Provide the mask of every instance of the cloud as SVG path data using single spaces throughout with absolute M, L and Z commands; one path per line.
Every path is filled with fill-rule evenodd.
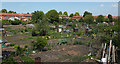
M 114 4 L 112 4 L 112 7 L 118 7 L 118 3 Z
M 99 5 L 102 7 L 104 7 L 104 4 Z

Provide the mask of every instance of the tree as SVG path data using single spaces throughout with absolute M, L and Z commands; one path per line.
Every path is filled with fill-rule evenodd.
M 26 13 L 29 14 L 29 12 Z
M 17 56 L 23 54 L 24 53 L 24 49 L 22 47 L 21 49 L 19 45 L 16 50 L 16 54 Z
M 99 15 L 96 19 L 97 22 L 104 22 L 104 20 L 105 20 L 103 15 Z
M 105 22 L 109 22 L 109 19 L 107 18 L 105 18 Z
M 80 17 L 79 22 L 84 22 L 83 18 L 81 18 Z
M 13 11 L 12 11 L 8 11 L 8 13 L 17 13 Z
M 112 16 L 113 15 L 109 14 L 108 15 L 109 22 L 112 22 L 113 21 Z
M 34 40 L 32 43 L 33 49 L 36 50 L 37 49 L 38 50 L 42 50 L 47 44 L 47 40 L 40 37 L 38 39 L 37 37 L 36 43 Z
M 68 14 L 65 10 L 64 15 L 67 15 L 68 17 Z
M 2 9 L 1 12 L 3 13 L 7 13 L 7 10 L 6 9 Z
M 73 17 L 74 16 L 72 12 L 69 17 Z
M 93 23 L 94 19 L 95 18 L 91 15 L 87 15 L 84 17 L 84 21 L 89 24 Z
M 83 17 L 85 17 L 87 15 L 91 15 L 93 14 L 87 11 L 85 11 Z
M 79 13 L 80 12 L 75 12 L 75 16 L 80 16 Z
M 32 18 L 31 16 L 33 23 L 36 23 L 40 21 L 38 20 L 42 20 L 44 15 L 43 11 L 34 11 L 34 13 L 32 13 Z
M 57 11 L 55 10 L 51 10 L 47 12 L 46 15 L 49 20 L 50 23 L 59 22 L 59 15 Z
M 39 33 L 40 36 L 44 36 L 48 33 L 49 29 L 49 23 L 47 17 L 45 16 L 42 20 L 38 20 L 40 21 L 36 24 L 36 29 Z
M 62 15 L 62 12 L 60 10 L 59 15 Z

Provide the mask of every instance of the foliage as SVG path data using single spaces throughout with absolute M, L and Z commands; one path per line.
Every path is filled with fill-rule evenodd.
M 113 15 L 109 14 L 108 15 L 109 22 L 112 22 L 113 21 L 112 16 Z
M 34 50 L 42 50 L 47 44 L 47 40 L 40 37 L 36 39 L 38 40 L 37 41 L 33 41 L 32 44 Z
M 83 17 L 85 17 L 87 15 L 91 15 L 93 14 L 87 11 L 85 11 Z
M 23 25 L 26 25 L 27 23 L 27 21 L 21 21 L 22 26 Z
M 79 12 L 75 12 L 75 15 L 73 16 L 80 16 Z
M 2 9 L 1 12 L 3 13 L 7 13 L 7 10 L 6 9 Z
M 112 41 L 114 45 L 118 47 L 119 49 L 120 47 L 120 42 L 119 44 L 120 40 L 120 37 L 119 39 L 120 35 L 117 35 L 111 39 L 114 41 Z
M 2 20 L 0 20 L 0 28 L 2 28 L 3 27 Z
M 42 20 L 44 16 L 44 15 L 43 11 L 35 11 L 32 13 L 32 17 L 31 18 L 33 23 L 36 23 L 40 21 L 38 20 Z
M 49 20 L 50 23 L 59 22 L 59 15 L 57 11 L 55 10 L 51 10 L 47 12 L 46 15 Z
M 13 58 L 12 56 L 9 57 L 5 59 L 2 59 L 2 63 L 5 64 L 17 64 L 17 63 Z
M 116 22 L 119 20 L 115 18 L 114 19 L 113 17 L 113 21 Z
M 73 17 L 74 16 L 72 12 L 69 17 Z
M 68 16 L 67 10 L 66 12 L 65 10 L 64 15 L 67 15 Z
M 17 13 L 13 11 L 12 11 L 8 11 L 8 13 Z
M 39 34 L 39 35 L 44 36 L 48 33 L 49 29 L 49 25 L 48 20 L 45 16 L 41 21 L 40 19 L 38 23 L 37 23 L 35 28 L 37 32 L 38 30 Z M 35 33 L 34 31 L 33 33 Z
M 72 44 L 76 45 L 80 45 L 84 44 L 80 41 L 74 41 L 74 43 Z
M 79 22 L 84 22 L 83 18 L 81 18 L 80 17 Z
M 10 46 L 15 46 L 15 43 L 10 43 Z
M 10 21 L 6 20 L 2 20 L 2 25 L 10 25 L 12 23 Z
M 72 55 L 71 60 L 75 62 L 80 62 L 86 59 L 86 57 L 82 56 L 73 56 Z
M 88 24 L 89 24 L 93 23 L 94 19 L 93 16 L 89 15 L 87 15 L 84 17 L 84 21 Z
M 106 35 L 105 37 L 103 34 L 103 37 L 102 35 L 100 39 L 101 43 L 109 43 L 111 39 L 112 38 Z
M 109 22 L 109 19 L 107 18 L 105 18 L 105 22 Z
M 104 16 L 103 15 L 99 15 L 96 19 L 96 21 L 100 23 L 100 22 L 104 22 Z
M 21 20 L 15 19 L 15 21 L 11 21 L 12 26 L 13 25 L 17 25 L 21 24 Z
M 60 10 L 59 15 L 62 15 L 62 12 Z
M 19 45 L 16 50 L 16 54 L 17 56 L 23 54 L 24 53 L 24 49 L 22 47 L 21 49 Z
M 59 40 L 58 44 L 60 45 L 69 43 L 67 41 L 67 39 L 62 39 L 64 40 Z
M 34 60 L 28 56 L 21 56 L 20 58 L 25 62 L 34 62 Z

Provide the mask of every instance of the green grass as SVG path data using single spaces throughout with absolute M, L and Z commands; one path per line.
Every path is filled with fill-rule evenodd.
M 21 56 L 21 60 L 23 60 L 25 62 L 34 62 L 34 60 L 28 56 Z

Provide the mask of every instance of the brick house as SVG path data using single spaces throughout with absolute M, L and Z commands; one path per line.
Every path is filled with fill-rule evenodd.
M 28 21 L 30 20 L 28 19 L 31 19 L 32 14 L 22 14 L 10 13 L 0 13 L 0 20 L 4 19 L 2 20 L 8 20 L 18 18 L 19 20 Z

